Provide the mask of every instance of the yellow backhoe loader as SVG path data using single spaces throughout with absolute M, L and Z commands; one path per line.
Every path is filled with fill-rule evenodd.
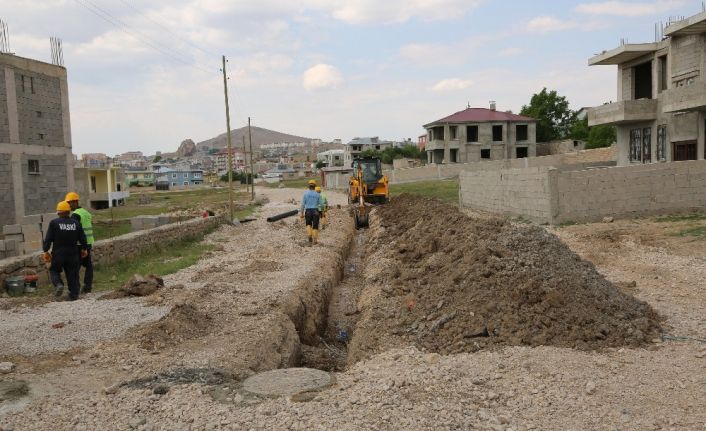
M 388 202 L 389 198 L 389 189 L 388 178 L 383 174 L 381 160 L 378 158 L 356 158 L 352 163 L 353 173 L 349 181 L 349 204 L 351 204 L 355 221 L 355 225 L 357 229 L 369 226 L 369 213 L 372 206 L 378 204 L 384 204 Z

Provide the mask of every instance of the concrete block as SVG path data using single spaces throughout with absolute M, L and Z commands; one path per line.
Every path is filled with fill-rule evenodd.
M 17 242 L 23 242 L 24 240 L 24 236 L 21 234 L 13 234 L 11 235 L 5 235 L 5 240 L 13 240 Z
M 9 225 L 3 226 L 3 233 L 5 236 L 10 235 L 22 234 L 22 229 L 21 225 L 15 224 L 17 225 Z
M 40 215 L 30 215 L 23 217 L 20 221 L 22 226 L 23 225 L 27 225 L 38 224 L 42 222 L 42 216 Z
M 42 233 L 38 231 L 36 232 L 32 232 L 23 234 L 24 238 L 24 242 L 28 243 L 30 242 L 34 243 L 38 242 L 41 243 L 43 239 Z
M 40 225 L 38 224 L 25 224 L 27 225 L 22 225 L 22 233 L 26 235 L 29 234 L 37 233 L 41 233 Z
M 6 247 L 5 242 L 4 240 L 0 240 L 0 252 L 4 252 L 6 251 Z
M 48 213 L 42 215 L 42 222 L 47 224 L 52 220 L 58 217 L 56 213 Z
M 4 245 L 4 251 L 8 252 L 12 251 L 16 251 L 18 247 L 18 243 L 16 240 L 10 239 L 6 239 L 3 241 Z

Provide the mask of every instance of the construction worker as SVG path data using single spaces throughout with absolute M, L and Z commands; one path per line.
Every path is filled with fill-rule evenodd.
M 91 293 L 93 281 L 92 248 L 95 241 L 93 232 L 92 219 L 92 214 L 79 205 L 79 196 L 76 192 L 71 192 L 66 195 L 65 200 L 71 207 L 71 217 L 77 220 L 81 225 L 85 234 L 87 243 L 87 256 L 81 259 L 80 265 L 85 268 L 83 288 L 82 293 Z
M 320 217 L 320 230 L 324 230 L 323 229 L 326 223 L 327 214 L 328 208 L 328 204 L 327 197 L 323 194 L 320 186 L 315 186 L 315 190 L 320 196 L 320 203 L 319 207 Z
M 87 241 L 81 223 L 70 217 L 71 207 L 67 202 L 63 201 L 58 203 L 56 208 L 58 217 L 50 222 L 43 244 L 43 258 L 46 263 L 52 262 L 49 270 L 51 281 L 54 286 L 56 297 L 61 297 L 64 287 L 61 275 L 62 270 L 65 274 L 69 290 L 69 300 L 76 300 L 79 296 L 79 259 L 87 256 Z M 79 242 L 81 246 L 80 251 L 76 249 Z
M 319 211 L 320 205 L 320 195 L 315 191 L 316 185 L 316 180 L 308 180 L 308 190 L 304 193 L 301 204 L 300 213 L 300 217 L 305 219 L 307 231 L 308 241 L 314 244 L 318 244 L 319 220 L 320 215 Z

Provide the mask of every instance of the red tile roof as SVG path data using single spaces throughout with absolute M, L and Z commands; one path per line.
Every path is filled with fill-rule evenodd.
M 478 122 L 504 122 L 508 121 L 521 122 L 527 122 L 536 121 L 535 119 L 506 112 L 495 111 L 485 108 L 469 108 L 428 124 L 443 123 L 455 123 Z

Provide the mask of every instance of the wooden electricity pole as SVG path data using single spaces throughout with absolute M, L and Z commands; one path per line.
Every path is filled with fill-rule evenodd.
M 253 153 L 252 143 L 251 130 L 250 124 L 252 120 L 248 117 L 248 135 L 249 139 L 250 159 L 251 184 L 251 200 L 255 200 L 254 177 Z
M 242 136 L 243 156 L 244 157 L 243 164 L 243 172 L 246 178 L 245 179 L 246 189 L 246 193 L 250 192 L 249 186 L 249 182 L 247 176 L 247 149 L 245 141 L 245 135 L 244 132 Z
M 228 96 L 228 92 L 226 68 L 226 59 L 224 55 L 222 57 L 222 67 L 224 87 L 227 132 L 228 164 L 228 177 L 229 199 L 229 216 L 230 214 L 229 222 L 233 221 L 234 214 L 233 195 L 232 180 L 233 158 L 231 138 L 230 117 Z

